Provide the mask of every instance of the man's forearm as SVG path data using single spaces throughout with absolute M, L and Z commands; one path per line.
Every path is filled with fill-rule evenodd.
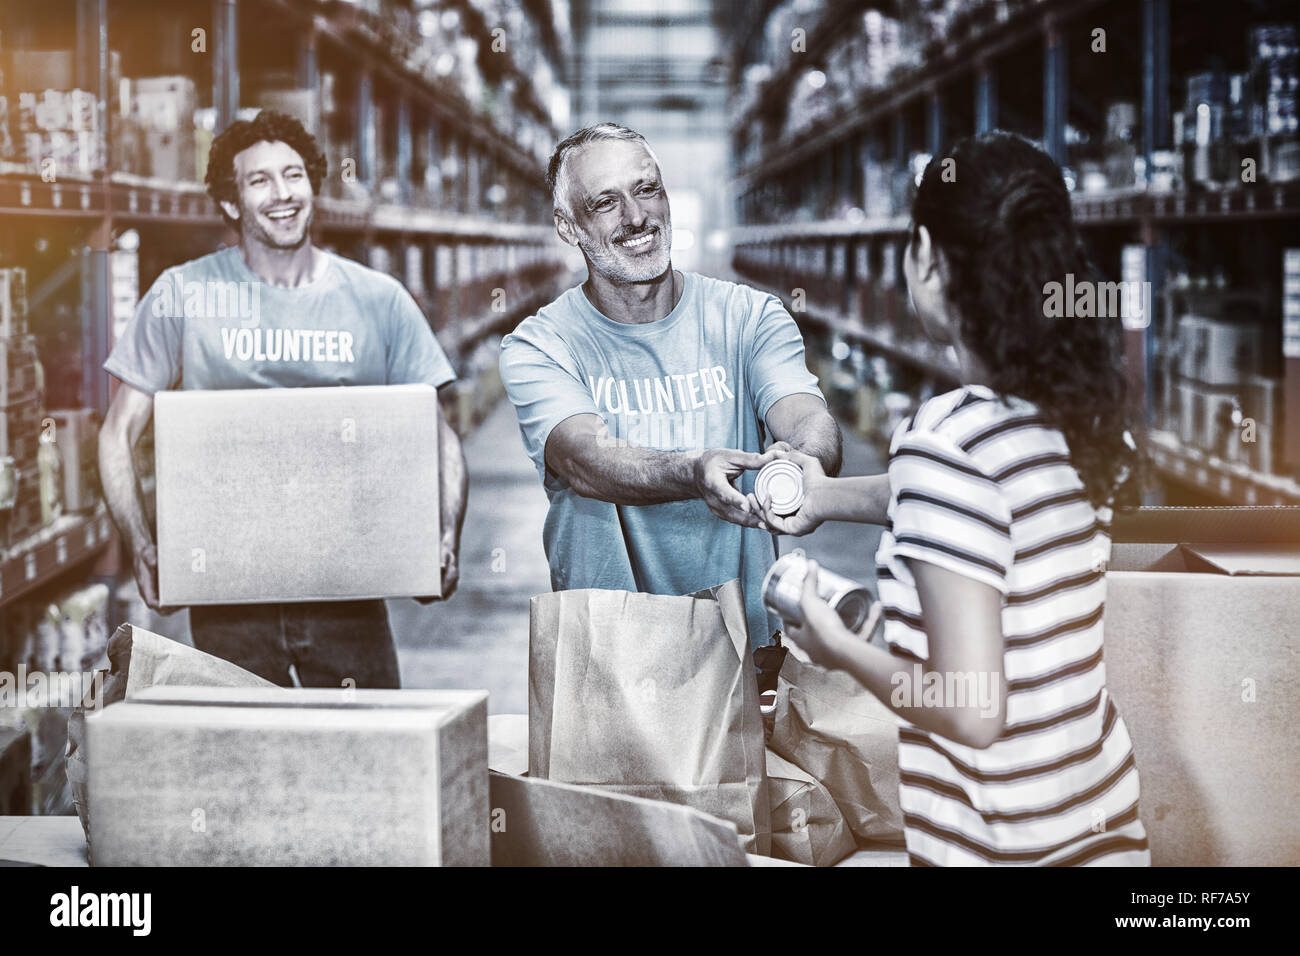
M 582 496 L 623 505 L 649 505 L 700 497 L 695 471 L 700 452 L 667 452 L 619 443 L 607 437 L 598 463 L 593 462 L 590 467 L 575 467 L 570 482 Z
M 842 466 L 842 442 L 839 428 L 830 414 L 823 409 L 803 415 L 791 431 L 791 436 L 785 440 L 792 448 L 818 459 L 827 475 L 833 477 L 838 475 Z
M 440 417 L 439 425 L 440 497 L 440 511 L 441 525 L 444 534 L 454 528 L 454 541 L 459 543 L 465 515 L 468 491 L 468 478 L 462 446 L 457 435 L 445 418 Z
M 142 493 L 129 441 L 124 437 L 112 434 L 101 434 L 98 446 L 99 471 L 101 486 L 108 509 L 120 533 L 136 555 L 154 543 L 154 535 L 147 519 Z

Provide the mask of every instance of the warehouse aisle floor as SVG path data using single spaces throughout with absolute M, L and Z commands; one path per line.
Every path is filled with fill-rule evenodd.
M 421 605 L 412 600 L 388 601 L 390 621 L 398 648 L 403 687 L 488 689 L 490 713 L 527 713 L 527 688 L 529 598 L 550 589 L 549 575 L 542 543 L 542 529 L 548 503 L 536 471 L 524 450 L 512 404 L 504 399 L 463 443 L 469 471 L 469 499 L 461 546 L 459 591 L 447 602 Z
M 423 606 L 409 600 L 389 601 L 389 613 L 398 648 L 404 688 L 487 688 L 490 713 L 527 713 L 528 621 L 530 596 L 549 590 L 549 576 L 542 546 L 542 528 L 548 503 L 535 470 L 523 449 L 512 405 L 504 399 L 464 443 L 470 478 L 470 496 L 461 550 L 460 588 L 449 602 Z M 874 555 L 880 529 L 832 523 L 803 540 L 782 539 L 782 553 L 798 546 L 834 571 L 871 585 L 874 580 Z M 871 474 L 883 469 L 883 460 L 876 448 L 845 427 L 845 474 Z

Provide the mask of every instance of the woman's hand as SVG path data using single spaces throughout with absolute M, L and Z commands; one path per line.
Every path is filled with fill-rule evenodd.
M 842 668 L 842 658 L 841 652 L 847 643 L 859 640 L 844 625 L 838 613 L 817 594 L 818 564 L 809 559 L 803 584 L 800 607 L 805 623 L 797 626 L 787 620 L 784 633 L 818 665 L 830 669 Z
M 785 442 L 777 442 L 766 452 L 774 457 L 787 459 L 800 466 L 803 474 L 804 499 L 798 511 L 788 516 L 781 516 L 773 512 L 768 501 L 761 501 L 751 492 L 749 496 L 752 510 L 762 515 L 769 528 L 778 533 L 796 536 L 808 534 L 820 526 L 824 519 L 818 510 L 834 479 L 827 477 L 821 464 L 817 458 L 795 450 Z

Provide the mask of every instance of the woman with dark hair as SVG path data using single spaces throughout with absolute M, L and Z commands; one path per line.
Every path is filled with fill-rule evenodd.
M 929 337 L 956 347 L 963 386 L 925 402 L 893 435 L 887 476 L 829 479 L 809 457 L 785 452 L 804 468 L 805 500 L 797 514 L 783 518 L 764 508 L 768 523 L 781 533 L 806 534 L 825 520 L 855 520 L 886 525 L 876 560 L 880 602 L 862 633 L 852 634 L 816 592 L 816 565 L 810 563 L 801 605 L 805 623 L 786 632 L 817 664 L 846 670 L 900 715 L 900 797 L 912 864 L 1150 865 L 1147 838 L 1138 814 L 1139 781 L 1129 736 L 1106 687 L 1102 650 L 1105 577 L 1112 507 L 1136 464 L 1137 452 L 1125 427 L 1124 392 L 1118 345 L 1119 318 L 1061 318 L 1044 305 L 1048 284 L 1092 279 L 1060 171 L 1049 156 L 1023 137 L 999 131 L 968 138 L 929 164 L 918 186 L 904 268 L 913 307 Z M 886 651 L 863 640 L 883 620 Z

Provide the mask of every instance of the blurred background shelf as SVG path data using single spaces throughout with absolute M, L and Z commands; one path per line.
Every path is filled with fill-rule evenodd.
M 760 23 L 738 31 L 728 59 L 736 210 L 732 266 L 738 275 L 786 300 L 830 376 L 868 397 L 850 399 L 879 442 L 907 409 L 953 382 L 952 365 L 930 349 L 909 309 L 902 271 L 914 185 L 929 159 L 958 137 L 1001 127 L 1037 140 L 1060 164 L 1099 279 L 1134 290 L 1136 307 L 1125 314 L 1124 353 L 1130 392 L 1153 439 L 1150 452 L 1157 481 L 1147 494 L 1148 503 L 1235 504 L 1291 499 L 1300 460 L 1300 139 L 1297 135 L 1297 47 L 1295 5 L 1259 0 L 1234 5 L 1197 0 L 961 0 L 903 4 L 790 0 L 744 6 Z
M 41 588 L 56 582 L 61 576 L 84 569 L 86 563 L 98 557 L 108 546 L 113 536 L 111 523 L 103 506 L 99 504 L 93 512 L 83 515 L 65 515 L 5 552 L 0 561 L 0 610 Z

